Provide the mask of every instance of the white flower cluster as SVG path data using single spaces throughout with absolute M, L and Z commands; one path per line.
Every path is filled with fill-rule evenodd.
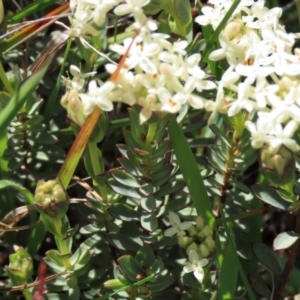
M 296 34 L 288 34 L 278 21 L 282 12 L 281 8 L 266 9 L 264 0 L 242 0 L 219 36 L 219 41 L 221 48 L 213 51 L 208 58 L 214 62 L 225 58 L 230 66 L 218 84 L 218 93 L 215 101 L 208 101 L 205 106 L 207 110 L 213 112 L 210 121 L 217 112 L 233 116 L 243 110 L 250 112 L 250 118 L 256 118 L 256 122 L 247 121 L 246 126 L 252 136 L 252 148 L 260 148 L 264 145 L 268 145 L 270 153 L 276 154 L 282 145 L 294 152 L 300 151 L 300 147 L 293 138 L 296 131 L 299 127 L 300 119 L 300 50 L 295 48 L 295 53 L 291 52 L 296 38 L 300 37 Z M 210 0 L 207 2 L 214 5 L 203 7 L 202 11 L 203 15 L 197 17 L 195 21 L 202 25 L 211 24 L 215 30 L 233 2 L 229 0 Z M 227 92 L 225 97 L 225 87 Z
M 137 36 L 123 40 L 123 45 L 115 44 L 110 49 L 121 55 L 126 54 L 126 60 L 116 81 L 112 82 L 100 83 L 100 88 L 95 80 L 91 81 L 87 93 L 78 93 L 83 105 L 85 114 L 91 113 L 96 105 L 105 111 L 113 110 L 112 102 L 122 102 L 131 105 L 137 104 L 141 106 L 140 120 L 141 124 L 149 119 L 154 112 L 176 113 L 188 105 L 197 109 L 203 108 L 211 113 L 209 124 L 217 113 L 226 114 L 230 117 L 244 110 L 248 112 L 250 120 L 255 118 L 255 122 L 247 121 L 246 126 L 252 136 L 252 147 L 259 148 L 267 144 L 271 153 L 276 154 L 282 145 L 294 152 L 300 151 L 300 147 L 293 138 L 300 122 L 300 49 L 291 50 L 298 35 L 286 33 L 284 27 L 280 25 L 279 18 L 282 12 L 280 8 L 266 9 L 264 0 L 242 0 L 219 36 L 220 48 L 210 54 L 209 59 L 214 61 L 226 59 L 229 66 L 218 85 L 207 79 L 208 75 L 198 66 L 202 55 L 198 54 L 187 55 L 186 48 L 189 42 L 182 40 L 171 43 L 168 35 L 155 32 L 158 25 L 144 14 L 143 9 L 151 0 L 126 0 L 121 2 L 117 0 L 71 0 L 70 5 L 75 14 L 72 23 L 72 29 L 79 36 L 83 34 L 97 34 L 97 26 L 102 25 L 109 10 L 115 7 L 114 13 L 119 16 L 131 13 L 135 21 L 127 30 L 138 32 Z M 234 0 L 209 0 L 207 5 L 202 8 L 202 14 L 194 20 L 203 26 L 211 24 L 215 30 L 231 6 Z M 207 100 L 199 95 L 203 90 L 218 88 L 216 100 Z M 106 64 L 108 73 L 113 74 L 117 67 L 113 64 Z
M 100 34 L 96 27 L 103 25 L 106 19 L 107 12 L 117 5 L 119 4 L 120 0 L 70 0 L 70 7 L 74 15 L 70 18 L 71 24 L 71 31 L 70 35 L 76 37 L 80 37 L 86 34 L 95 35 Z
M 115 82 L 106 82 L 99 88 L 96 81 L 91 81 L 87 93 L 79 95 L 83 103 L 84 110 L 86 114 L 91 113 L 96 105 L 102 109 L 108 111 L 113 109 L 112 102 L 122 102 L 132 105 L 137 104 L 141 106 L 140 121 L 142 123 L 148 120 L 154 111 L 170 113 L 176 113 L 180 111 L 184 105 L 188 104 L 193 107 L 198 109 L 202 109 L 206 100 L 195 93 L 204 90 L 216 88 L 216 84 L 211 81 L 206 80 L 207 74 L 198 66 L 201 58 L 200 54 L 194 54 L 190 56 L 186 56 L 186 49 L 188 42 L 184 40 L 171 43 L 168 35 L 153 32 L 157 29 L 156 23 L 152 20 L 147 18 L 143 11 L 142 7 L 148 4 L 151 0 L 126 0 L 124 4 L 117 6 L 113 12 L 117 15 L 122 15 L 131 13 L 136 21 L 127 29 L 137 31 L 138 35 L 132 38 L 125 39 L 122 45 L 116 44 L 111 46 L 111 49 L 122 56 L 129 49 L 124 66 Z M 76 11 L 79 11 L 79 5 L 95 13 L 95 1 L 91 0 L 78 0 L 76 1 L 71 1 L 72 7 L 76 7 Z M 111 64 L 107 64 L 106 68 L 109 73 L 113 74 L 118 66 Z M 119 1 L 105 0 L 97 2 L 108 7 L 107 3 L 112 4 Z M 84 26 L 91 25 L 91 21 L 96 23 L 95 14 L 89 14 L 95 16 L 93 21 L 91 17 L 84 22 Z M 90 29 L 89 33 L 94 34 Z

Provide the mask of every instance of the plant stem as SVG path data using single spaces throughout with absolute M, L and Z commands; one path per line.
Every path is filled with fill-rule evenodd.
M 290 274 L 293 269 L 296 256 L 297 255 L 300 241 L 300 239 L 298 239 L 290 248 L 289 254 L 286 262 L 284 270 L 279 279 L 279 281 L 275 290 L 273 300 L 278 300 L 282 298 L 281 295 L 284 290 L 285 286 L 289 280 L 289 276 Z M 300 234 L 300 213 L 299 209 L 296 216 L 296 220 L 295 233 Z
M 55 235 L 55 239 L 57 246 L 58 249 L 61 255 L 67 255 L 70 253 L 68 243 L 68 241 L 65 236 L 57 235 Z M 54 224 L 56 228 L 57 233 L 60 233 L 62 230 L 63 225 L 61 219 L 55 219 Z M 67 270 L 72 270 L 73 268 L 69 258 L 67 257 L 64 259 L 64 263 Z
M 28 289 L 25 289 L 22 291 L 23 295 L 26 300 L 32 300 L 33 299 L 32 295 L 32 291 L 31 293 L 30 289 L 26 288 Z
M 99 175 L 103 174 L 104 170 L 102 155 L 101 151 L 99 150 L 96 143 L 90 142 L 89 142 L 87 146 L 87 151 L 86 155 L 89 155 L 92 163 L 92 170 L 94 178 L 98 175 Z M 107 192 L 107 187 L 105 183 L 104 182 L 100 180 L 94 179 L 93 182 L 94 186 L 98 191 L 96 192 L 99 192 L 103 200 L 106 202 L 108 201 Z

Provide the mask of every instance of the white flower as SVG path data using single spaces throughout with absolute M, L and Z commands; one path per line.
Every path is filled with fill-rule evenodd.
M 184 272 L 187 273 L 193 272 L 194 274 L 194 275 L 199 282 L 202 283 L 204 278 L 204 272 L 203 267 L 207 265 L 208 264 L 208 260 L 204 258 L 205 259 L 199 259 L 199 257 L 198 253 L 194 250 L 190 250 L 189 253 L 189 259 L 191 263 L 190 263 L 183 268 Z
M 201 25 L 206 25 L 210 24 L 213 26 L 214 30 L 218 25 L 222 19 L 225 14 L 225 13 L 219 6 L 215 6 L 214 8 L 210 6 L 203 6 L 202 10 L 203 15 L 201 15 L 195 18 L 195 22 L 196 22 Z
M 151 116 L 153 111 L 160 111 L 162 106 L 161 103 L 159 103 L 156 96 L 151 94 L 146 97 L 147 98 L 141 97 L 139 98 L 137 102 L 137 103 L 143 107 L 141 111 L 139 117 L 141 125 L 142 124 L 148 120 Z
M 161 110 L 164 111 L 171 113 L 176 113 L 181 109 L 182 105 L 186 102 L 186 98 L 184 94 L 182 93 L 177 93 L 173 95 L 166 89 L 164 88 L 159 88 L 158 96 L 160 101 L 162 104 Z
M 209 100 L 205 103 L 205 107 L 206 111 L 211 112 L 212 112 L 208 120 L 208 125 L 210 125 L 213 121 L 217 113 L 221 113 L 222 114 L 227 112 L 228 108 L 228 104 L 229 104 L 226 100 L 224 96 L 224 94 L 223 85 L 221 81 L 218 86 L 217 96 L 216 97 L 215 101 Z
M 282 125 L 281 124 L 277 124 L 275 125 L 273 130 L 274 131 L 270 132 L 276 136 L 269 138 L 270 153 L 275 154 L 276 154 L 281 146 L 282 145 L 286 146 L 289 149 L 294 152 L 298 152 L 300 149 L 300 147 L 292 137 L 299 126 L 299 124 L 292 120 L 285 125 L 284 130 Z
M 94 80 L 89 83 L 88 93 L 86 94 L 83 93 L 79 95 L 83 103 L 85 115 L 89 115 L 94 109 L 96 105 L 104 111 L 110 111 L 114 108 L 113 107 L 112 101 L 108 98 L 108 94 L 114 89 L 115 85 L 113 82 L 109 81 L 105 82 L 101 87 L 97 87 L 97 84 L 95 80 Z
M 141 10 L 141 6 L 142 7 L 146 5 L 151 1 L 149 0 L 126 0 L 125 2 L 127 3 L 123 4 L 122 4 L 115 8 L 114 13 L 119 16 L 132 13 L 136 10 Z
M 171 211 L 169 211 L 169 220 L 172 227 L 167 229 L 165 232 L 165 236 L 169 237 L 172 236 L 177 233 L 177 236 L 184 236 L 185 234 L 185 232 L 183 232 L 192 226 L 192 223 L 188 221 L 183 222 L 181 223 L 179 216 L 175 213 Z
M 239 83 L 238 88 L 238 99 L 232 102 L 228 111 L 228 116 L 231 117 L 237 114 L 241 109 L 245 109 L 249 112 L 250 112 L 257 106 L 256 102 L 253 101 L 249 99 L 252 96 L 254 96 L 254 88 L 248 85 L 243 83 Z
M 131 46 L 126 60 L 125 65 L 130 69 L 137 67 L 140 67 L 144 72 L 148 73 L 153 74 L 157 73 L 157 65 L 153 62 L 152 58 L 158 54 L 161 48 L 160 45 L 154 42 L 148 42 L 150 43 L 143 42 L 142 36 L 137 36 L 132 45 L 132 38 L 127 39 L 123 41 L 124 46 L 116 45 L 111 45 L 109 48 L 121 55 L 125 54 L 126 50 Z
M 196 88 L 198 92 L 202 92 L 204 90 L 216 89 L 216 84 L 211 81 L 204 79 L 207 77 L 205 73 L 199 66 L 194 66 L 196 67 L 190 68 L 188 69 L 188 73 L 191 75 L 187 81 L 187 84 L 190 85 L 190 84 L 194 87 L 192 88 Z
M 250 121 L 246 121 L 245 124 L 246 128 L 248 129 L 252 136 L 251 139 L 251 146 L 255 149 L 261 148 L 264 144 L 268 142 L 268 135 L 272 126 L 270 120 L 267 116 L 267 114 L 264 114 L 264 117 L 259 117 L 257 121 L 256 120 L 256 125 Z
M 76 66 L 75 65 L 71 65 L 70 68 L 70 72 L 73 76 L 73 79 L 70 81 L 69 82 L 71 86 L 72 89 L 73 88 L 77 90 L 81 90 L 83 87 L 85 82 L 85 78 L 95 75 L 97 72 L 81 73 L 80 69 Z M 66 86 L 69 88 L 71 88 L 70 87 Z

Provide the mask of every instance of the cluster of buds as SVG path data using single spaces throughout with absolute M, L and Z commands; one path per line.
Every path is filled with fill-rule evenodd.
M 66 193 L 59 180 L 54 180 L 44 181 L 40 180 L 37 185 L 35 194 L 34 198 L 35 200 L 34 204 L 39 213 L 40 213 L 54 219 L 61 219 L 66 213 L 68 209 L 69 205 L 68 197 Z
M 167 229 L 164 235 L 169 237 L 177 233 L 179 247 L 186 249 L 186 253 L 188 256 L 191 250 L 192 250 L 197 252 L 199 259 L 207 257 L 214 251 L 215 246 L 215 242 L 213 239 L 213 231 L 210 226 L 204 225 L 204 221 L 201 216 L 197 216 L 195 225 L 188 221 L 181 222 L 179 216 L 170 210 L 169 215 L 169 220 L 172 227 Z M 187 230 L 188 234 L 187 236 L 185 232 Z
M 196 221 L 196 225 L 193 225 L 187 229 L 188 234 L 185 236 L 178 236 L 178 243 L 181 248 L 185 249 L 187 256 L 190 252 L 192 250 L 196 251 L 200 259 L 207 257 L 214 251 L 215 246 L 215 242 L 213 238 L 213 231 L 210 226 L 204 224 L 203 218 L 197 215 Z

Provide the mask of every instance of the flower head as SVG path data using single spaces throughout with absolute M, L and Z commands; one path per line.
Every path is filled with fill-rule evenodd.
M 208 264 L 208 260 L 204 258 L 205 259 L 199 259 L 199 257 L 198 253 L 194 250 L 190 250 L 189 255 L 189 259 L 191 263 L 187 264 L 183 269 L 185 273 L 189 273 L 193 271 L 194 275 L 199 282 L 202 283 L 204 278 L 204 272 L 203 267 Z
M 175 213 L 171 211 L 169 213 L 169 220 L 172 226 L 172 227 L 167 229 L 165 232 L 165 236 L 169 237 L 175 235 L 173 234 L 177 233 L 177 236 L 184 236 L 185 234 L 185 232 L 184 231 L 188 229 L 188 228 L 192 226 L 192 223 L 188 221 L 182 222 L 180 220 L 179 216 Z

